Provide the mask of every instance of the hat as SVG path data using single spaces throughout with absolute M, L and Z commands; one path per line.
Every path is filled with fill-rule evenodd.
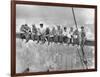
M 74 27 L 70 27 L 71 31 L 73 28 Z
M 43 23 L 40 23 L 40 26 L 43 27 Z
M 32 24 L 33 28 L 35 25 L 36 24 Z
M 66 27 L 63 28 L 66 29 Z
M 26 23 L 25 26 L 28 26 Z
M 40 25 L 43 25 L 43 23 L 40 23 Z
M 83 25 L 82 27 L 81 25 L 81 29 L 84 29 Z

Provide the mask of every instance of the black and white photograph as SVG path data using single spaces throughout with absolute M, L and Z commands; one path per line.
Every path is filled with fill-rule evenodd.
M 82 8 L 76 7 L 70 7 L 52 6 L 36 5 L 16 4 L 16 73 L 27 73 L 44 72 L 63 71 L 79 70 L 94 69 L 95 69 L 95 9 L 93 8 L 88 8 L 80 7 Z

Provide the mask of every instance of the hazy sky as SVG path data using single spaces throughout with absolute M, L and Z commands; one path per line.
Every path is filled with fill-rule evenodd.
M 73 16 L 72 12 L 72 8 L 68 7 L 60 7 L 46 6 L 30 5 L 23 5 L 17 4 L 16 13 L 17 19 L 24 19 L 26 23 L 29 22 L 37 23 L 41 22 L 41 21 L 46 23 L 49 24 L 64 24 L 62 25 L 70 24 L 74 24 Z M 74 8 L 76 18 L 77 22 L 79 25 L 88 24 L 93 24 L 94 22 L 93 23 L 94 17 L 94 11 L 93 9 L 79 8 Z

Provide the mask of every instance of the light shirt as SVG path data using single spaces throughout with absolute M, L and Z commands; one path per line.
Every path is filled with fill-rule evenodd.
M 68 32 L 67 31 L 63 31 L 63 35 L 66 36 L 67 36 Z
M 50 33 L 52 34 L 50 35 L 56 35 L 56 29 L 52 29 Z
M 67 36 L 68 36 L 70 39 L 73 34 L 73 31 L 70 31 Z
M 46 29 L 44 28 L 40 28 L 42 27 L 38 28 L 38 35 L 44 34 Z
M 40 30 L 40 28 L 37 28 L 37 35 L 41 35 Z
M 60 30 L 57 30 L 57 35 L 62 35 L 63 32 L 61 28 Z

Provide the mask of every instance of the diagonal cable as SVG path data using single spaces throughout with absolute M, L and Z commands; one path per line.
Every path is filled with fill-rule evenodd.
M 77 23 L 76 20 L 74 10 L 72 6 L 73 19 L 74 17 L 75 26 L 78 32 L 79 32 L 78 29 Z M 87 65 L 88 64 L 83 61 L 84 65 L 85 63 L 86 68 L 88 68 Z M 79 46 L 83 48 L 84 47 L 79 44 Z M 84 50 L 82 48 L 82 53 L 84 53 Z M 79 39 L 79 35 L 78 33 L 78 37 Z M 79 49 L 78 52 L 79 54 Z M 80 57 L 81 57 L 81 56 L 80 55 Z M 83 56 L 83 58 L 84 58 L 84 57 Z M 86 59 L 86 61 L 87 61 L 87 60 Z M 81 60 L 81 62 L 82 62 L 82 61 Z

